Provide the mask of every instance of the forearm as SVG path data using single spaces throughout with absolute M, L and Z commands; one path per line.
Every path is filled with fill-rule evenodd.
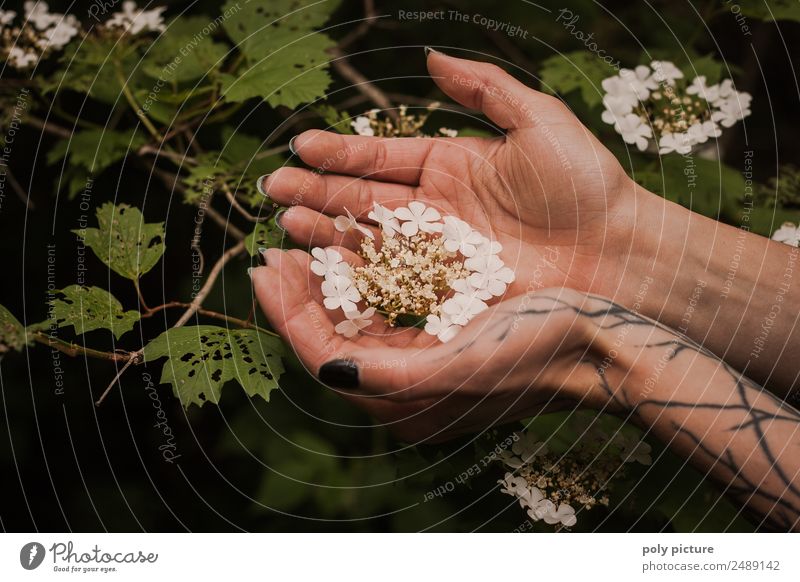
M 722 484 L 724 491 L 746 505 L 772 528 L 780 530 L 800 529 L 800 413 L 688 339 L 610 303 L 604 310 L 599 298 L 596 305 L 585 310 L 592 321 L 592 364 L 596 370 L 596 387 L 606 393 L 612 406 L 620 410 Z
M 800 250 L 748 232 L 746 220 L 738 229 L 693 213 L 641 189 L 637 195 L 637 208 L 630 266 L 622 276 L 623 282 L 613 297 L 627 307 L 637 306 L 641 312 L 692 338 L 735 367 L 768 387 L 781 397 L 794 397 L 800 388 L 797 360 L 800 344 L 800 286 L 793 281 L 800 270 Z

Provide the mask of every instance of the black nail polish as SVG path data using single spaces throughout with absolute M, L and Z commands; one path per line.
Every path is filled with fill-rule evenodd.
M 261 246 L 258 250 L 257 257 L 258 263 L 262 266 L 267 266 L 267 260 L 265 254 L 267 249 L 262 247 Z
M 358 367 L 351 361 L 338 359 L 328 362 L 322 365 L 319 371 L 319 379 L 324 383 L 332 387 L 346 389 L 357 388 L 359 384 L 358 375 Z
M 295 141 L 297 136 L 295 136 L 290 139 L 288 146 L 290 151 L 293 155 L 297 154 L 294 144 Z

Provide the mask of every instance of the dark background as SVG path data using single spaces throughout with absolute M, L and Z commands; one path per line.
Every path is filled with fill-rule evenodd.
M 293 362 L 269 404 L 249 399 L 234 385 L 226 387 L 221 405 L 183 410 L 167 386 L 159 386 L 160 399 L 177 439 L 178 462 L 166 464 L 158 450 L 164 437 L 153 427 L 156 412 L 145 391 L 144 371 L 158 379 L 161 366 L 132 368 L 100 409 L 92 404 L 116 373 L 112 363 L 60 356 L 66 384 L 63 395 L 55 394 L 53 360 L 48 348 L 37 346 L 0 357 L 0 461 L 2 465 L 0 528 L 7 531 L 228 531 L 232 530 L 295 531 L 512 530 L 525 522 L 524 512 L 495 490 L 500 470 L 487 470 L 469 486 L 460 486 L 443 498 L 422 504 L 425 492 L 452 478 L 475 459 L 469 439 L 441 447 L 386 454 L 402 447 L 381 430 L 373 430 L 365 417 L 312 380 Z M 726 132 L 731 166 L 739 167 L 741 149 L 754 149 L 756 179 L 766 183 L 780 164 L 797 163 L 798 89 L 793 63 L 798 54 L 798 24 L 749 22 L 754 36 L 744 40 L 732 15 L 722 12 L 705 22 L 694 13 L 708 14 L 722 2 L 541 2 L 554 10 L 567 5 L 581 15 L 581 28 L 594 32 L 628 66 L 642 61 L 642 45 L 677 54 L 688 46 L 695 55 L 711 54 L 730 65 L 739 90 L 754 94 L 753 116 Z M 524 71 L 509 69 L 526 83 L 538 87 L 537 65 L 558 50 L 577 51 L 582 45 L 524 1 L 503 2 L 377 2 L 377 13 L 390 15 L 350 48 L 352 63 L 370 79 L 383 79 L 379 86 L 401 103 L 404 97 L 442 98 L 426 76 L 422 46 L 432 44 L 455 55 L 512 62 Z M 19 181 L 29 189 L 33 208 L 28 208 L 7 189 L 0 211 L 3 266 L 0 302 L 26 324 L 46 319 L 47 244 L 56 245 L 56 285 L 62 287 L 74 283 L 77 206 L 53 195 L 58 166 L 48 166 L 43 158 L 53 139 L 26 124 L 18 135 L 10 163 Z M 163 262 L 142 279 L 143 293 L 154 300 L 187 296 L 189 282 L 186 268 L 194 215 L 131 161 L 99 176 L 93 189 L 97 202 L 114 199 L 138 205 L 150 221 L 167 220 L 167 252 Z M 481 14 L 526 25 L 536 37 L 523 41 L 492 34 L 472 24 L 400 22 L 396 10 L 433 9 L 439 7 Z M 580 525 L 585 529 L 626 530 L 680 529 L 680 521 L 656 510 L 642 516 L 634 501 L 614 511 L 597 510 Z M 208 306 L 239 316 L 246 316 L 250 295 L 245 259 L 231 262 Z M 135 305 L 135 293 L 93 257 L 88 257 L 88 282 L 111 290 L 125 305 Z M 286 112 L 248 105 L 247 132 L 257 135 L 281 122 Z M 639 482 L 642 499 L 649 499 L 680 462 L 673 458 Z M 143 336 L 128 333 L 116 348 L 134 349 L 165 326 L 155 317 L 145 325 Z M 214 2 L 169 2 L 168 17 L 191 5 L 191 13 L 214 15 L 220 10 Z M 215 256 L 226 242 L 219 230 L 207 228 L 202 242 L 208 255 Z M 363 16 L 361 2 L 346 1 L 332 21 L 345 22 Z M 336 74 L 334 104 L 356 94 Z M 82 17 L 89 2 L 50 6 Z M 441 113 L 436 125 L 461 127 L 464 120 Z M 105 331 L 87 333 L 86 344 L 109 341 Z M 684 487 L 691 492 L 699 477 L 686 470 Z M 351 30 L 349 24 L 328 32 L 337 39 Z M 580 117 L 590 114 L 570 99 Z M 0 82 L 7 85 L 14 76 L 8 70 Z

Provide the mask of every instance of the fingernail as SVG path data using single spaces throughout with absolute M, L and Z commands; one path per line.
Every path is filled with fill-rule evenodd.
M 425 46 L 424 48 L 425 54 L 426 57 L 432 53 L 436 53 L 440 52 L 436 50 L 429 46 Z
M 286 231 L 285 227 L 281 224 L 281 220 L 283 216 L 287 211 L 288 209 L 284 208 L 280 210 L 275 214 L 275 222 L 278 227 L 282 229 L 280 230 Z
M 257 191 L 263 196 L 268 196 L 267 192 L 265 190 L 263 185 L 266 180 L 271 174 L 267 174 L 262 176 L 257 180 Z
M 250 276 L 251 280 L 252 278 L 253 267 L 248 267 L 246 271 L 249 278 Z
M 322 365 L 319 371 L 319 379 L 324 383 L 332 387 L 345 389 L 358 387 L 359 383 L 358 376 L 358 367 L 351 361 L 338 359 L 328 362 Z
M 295 149 L 294 143 L 297 137 L 298 136 L 295 136 L 290 139 L 288 146 L 290 151 L 293 155 L 296 155 L 297 153 Z
M 260 265 L 263 266 L 267 266 L 267 260 L 265 254 L 267 250 L 266 248 L 260 247 L 259 249 L 258 247 L 257 259 Z

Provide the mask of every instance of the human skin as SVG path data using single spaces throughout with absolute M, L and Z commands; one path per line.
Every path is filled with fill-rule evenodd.
M 342 135 L 314 130 L 298 135 L 291 144 L 302 162 L 325 172 L 296 168 L 281 168 L 260 184 L 275 202 L 290 206 L 279 221 L 294 241 L 302 245 L 356 247 L 354 236 L 335 232 L 330 215 L 343 214 L 345 208 L 365 222 L 374 201 L 393 208 L 415 199 L 459 217 L 504 245 L 502 257 L 518 276 L 505 298 L 548 287 L 566 287 L 611 298 L 617 303 L 681 331 L 784 398 L 800 389 L 800 369 L 796 364 L 800 342 L 800 285 L 792 283 L 800 255 L 797 250 L 691 212 L 641 188 L 629 178 L 618 161 L 559 100 L 529 88 L 494 65 L 455 58 L 433 51 L 426 56 L 431 77 L 446 95 L 468 108 L 479 110 L 506 134 L 496 138 L 389 139 Z
M 622 416 L 653 434 L 722 484 L 725 491 L 758 516 L 764 526 L 783 531 L 800 528 L 800 413 L 686 337 L 606 299 L 569 289 L 548 289 L 525 293 L 497 304 L 473 319 L 452 341 L 443 344 L 416 328 L 395 329 L 385 326 L 377 317 L 364 333 L 350 340 L 334 332 L 336 314 L 321 307 L 320 278 L 310 271 L 311 257 L 302 251 L 267 250 L 265 266 L 251 271 L 257 297 L 268 319 L 310 370 L 318 370 L 321 379 L 409 443 L 442 441 L 461 434 L 479 432 L 500 423 L 526 418 L 546 410 L 586 407 Z

